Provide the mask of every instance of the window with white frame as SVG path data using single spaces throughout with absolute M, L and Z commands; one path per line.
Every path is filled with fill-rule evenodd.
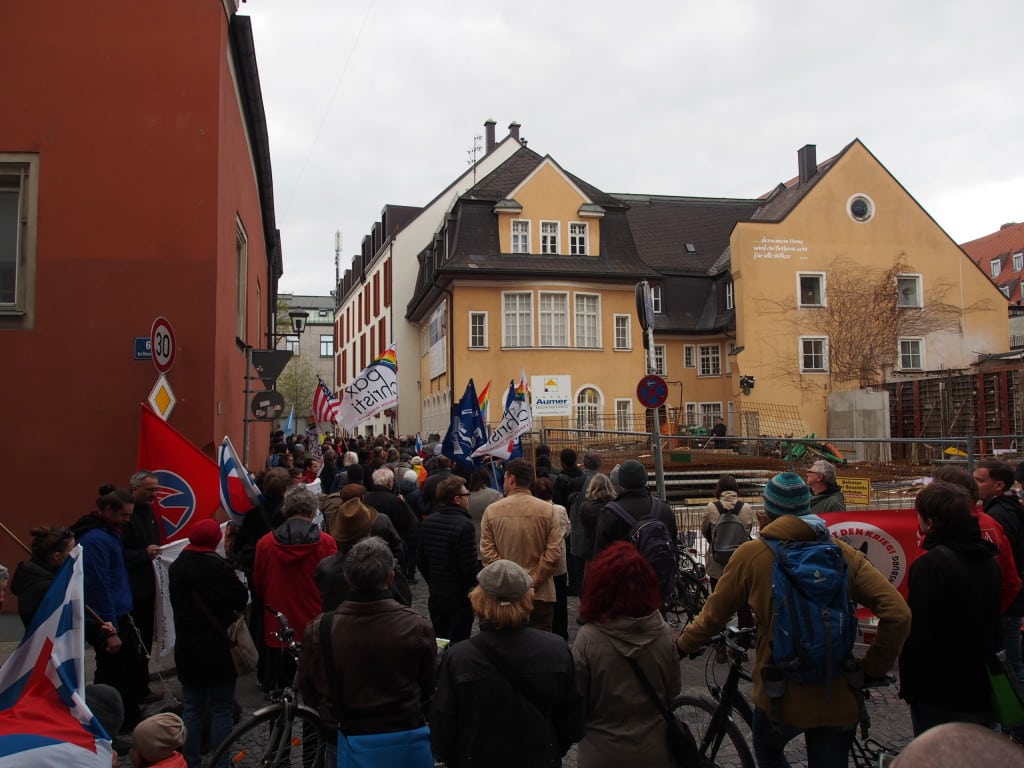
M 319 342 L 320 346 L 320 357 L 333 357 L 334 351 L 334 335 L 320 334 Z
M 921 291 L 922 277 L 920 274 L 902 274 L 897 276 L 897 306 L 907 308 L 918 308 L 922 306 L 922 289 Z
M 688 402 L 685 404 L 686 426 L 693 426 L 698 423 L 697 412 L 698 404 L 694 402 Z
M 695 345 L 688 344 L 683 347 L 683 360 L 684 368 L 696 368 Z
M 726 310 L 732 310 L 734 307 L 734 285 L 731 280 L 726 283 Z
M 802 372 L 828 372 L 828 348 L 827 337 L 809 337 L 803 336 L 799 338 L 800 348 L 800 368 Z
M 541 254 L 550 255 L 557 255 L 559 251 L 558 235 L 559 223 L 551 221 L 541 222 Z
M 568 346 L 568 296 L 564 293 L 553 293 L 539 292 L 539 319 L 540 347 L 563 347 Z
M 285 349 L 291 352 L 295 356 L 300 356 L 300 339 L 298 335 L 288 335 L 284 337 Z
M 37 221 L 38 215 L 39 157 L 33 153 L 0 153 L 0 328 L 15 329 L 28 329 L 34 326 Z
M 901 370 L 923 370 L 923 339 L 919 338 L 899 338 L 899 362 Z
M 706 376 L 717 376 L 721 375 L 721 347 L 717 344 L 712 345 L 699 345 L 699 366 L 698 375 L 703 377 Z
M 726 347 L 725 364 L 725 374 L 732 374 L 731 362 L 732 362 L 731 358 L 734 356 L 736 347 L 735 342 L 728 342 Z
M 487 312 L 482 312 L 477 311 L 470 312 L 469 319 L 470 328 L 469 329 L 470 348 L 477 349 L 483 349 L 487 348 Z
M 588 224 L 584 222 L 569 222 L 569 239 L 570 255 L 588 255 Z
M 521 254 L 530 254 L 530 222 L 527 220 L 522 220 L 516 219 L 511 221 L 511 247 L 512 253 Z
M 715 420 L 723 415 L 722 402 L 703 402 L 699 404 L 701 420 L 701 424 L 710 431 L 715 424 Z
M 1003 294 L 1006 298 L 1010 298 L 1011 289 L 1010 285 L 1003 285 L 998 288 Z
M 653 350 L 653 369 L 649 369 L 648 373 L 662 376 L 666 375 L 665 355 L 666 351 L 665 345 L 654 345 Z
M 1024 251 L 1020 251 L 1013 254 L 1012 257 L 1013 271 L 1018 272 L 1024 269 Z
M 625 314 L 617 314 L 614 316 L 615 346 L 615 350 L 626 350 L 631 349 L 631 327 L 632 316 Z
M 576 418 L 577 428 L 584 429 L 592 429 L 598 427 L 598 417 L 601 407 L 601 399 L 597 390 L 591 387 L 582 388 L 576 398 Z
M 615 403 L 616 431 L 632 431 L 633 424 L 632 421 L 632 413 L 633 401 L 630 399 L 616 399 Z
M 996 277 L 1000 274 L 1001 268 L 1001 261 L 998 257 L 990 261 L 990 273 L 992 277 Z
M 656 314 L 661 314 L 663 310 L 662 297 L 662 287 L 659 285 L 651 285 L 650 287 L 653 311 Z
M 824 307 L 826 302 L 825 285 L 825 273 L 798 273 L 798 307 Z
M 532 346 L 532 294 L 529 292 L 503 293 L 503 347 L 527 347 Z
M 577 293 L 574 298 L 575 302 L 575 346 L 583 348 L 596 348 L 600 346 L 599 299 L 599 294 L 583 294 Z

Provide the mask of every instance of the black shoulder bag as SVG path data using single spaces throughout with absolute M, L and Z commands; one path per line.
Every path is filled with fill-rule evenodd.
M 667 735 L 670 753 L 678 766 L 696 766 L 701 764 L 697 743 L 688 726 L 666 708 L 650 682 L 644 674 L 634 659 L 626 657 L 634 673 L 643 686 L 649 697 L 654 703 L 667 724 Z

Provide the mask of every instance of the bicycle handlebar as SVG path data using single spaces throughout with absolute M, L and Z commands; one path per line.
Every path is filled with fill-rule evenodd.
M 287 617 L 281 612 L 268 604 L 264 605 L 266 611 L 274 615 L 281 627 L 275 634 L 281 641 L 287 645 L 292 646 L 296 645 L 295 636 L 295 631 L 288 623 Z

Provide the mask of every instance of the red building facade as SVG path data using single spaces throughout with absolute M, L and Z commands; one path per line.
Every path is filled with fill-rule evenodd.
M 274 213 L 267 135 L 249 18 L 236 15 L 233 0 L 179 0 L 169 5 L 118 2 L 87 4 L 59 1 L 55 3 L 10 3 L 3 11 L 6 42 L 0 49 L 0 71 L 5 72 L 5 105 L 0 134 L 0 401 L 6 404 L 9 485 L 0 512 L 0 520 L 27 542 L 29 527 L 41 523 L 68 524 L 92 507 L 98 485 L 109 481 L 125 487 L 135 467 L 140 408 L 158 378 L 152 361 L 134 359 L 135 338 L 148 337 L 154 317 L 167 317 L 176 333 L 176 358 L 167 378 L 178 401 L 168 421 L 213 458 L 215 447 L 226 434 L 243 450 L 245 344 L 267 348 L 281 264 Z M 258 423 L 250 434 L 251 461 L 262 464 L 270 426 Z M 0 538 L 0 561 L 12 566 L 24 553 L 5 536 Z

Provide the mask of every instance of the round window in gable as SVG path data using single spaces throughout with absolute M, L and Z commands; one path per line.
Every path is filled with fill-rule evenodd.
M 863 194 L 855 194 L 848 199 L 847 206 L 847 211 L 849 216 L 854 220 L 860 222 L 867 222 L 874 216 L 874 204 L 870 197 Z

